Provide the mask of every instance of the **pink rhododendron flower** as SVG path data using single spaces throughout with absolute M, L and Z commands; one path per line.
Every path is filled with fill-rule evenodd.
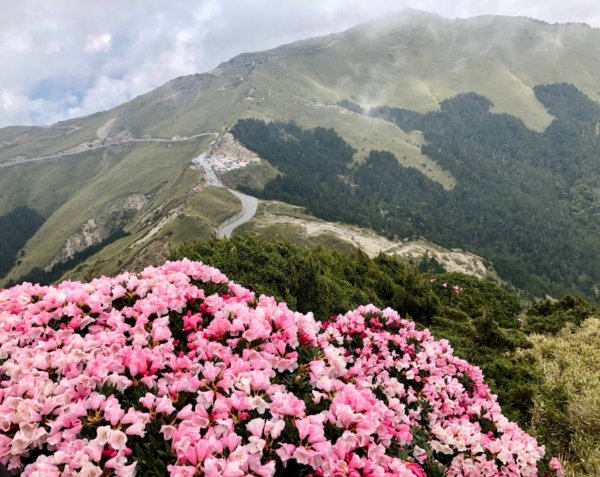
M 549 468 L 557 473 L 558 477 L 564 477 L 565 473 L 562 467 L 562 466 L 556 457 L 554 457 L 550 460 L 549 464 Z
M 271 477 L 293 466 L 314 477 L 425 477 L 424 468 L 435 468 L 446 476 L 536 476 L 545 451 L 533 438 L 503 416 L 496 399 L 485 385 L 481 371 L 453 355 L 447 341 L 438 341 L 392 310 L 365 306 L 320 324 L 312 315 L 293 312 L 270 297 L 258 296 L 229 280 L 218 270 L 197 262 L 182 260 L 111 278 L 103 277 L 88 283 L 64 282 L 52 288 L 25 283 L 0 292 L 0 462 L 26 477 L 71 475 L 127 477 L 155 472 L 144 466 L 150 461 L 175 477 L 240 477 L 244 475 Z M 561 464 L 554 458 L 547 464 L 555 476 L 563 476 Z

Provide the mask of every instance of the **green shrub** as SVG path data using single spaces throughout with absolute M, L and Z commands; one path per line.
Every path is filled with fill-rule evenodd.
M 416 268 L 387 255 L 380 255 L 373 259 L 359 251 L 345 255 L 320 247 L 310 248 L 299 247 L 283 241 L 268 241 L 255 237 L 236 236 L 230 239 L 186 244 L 173 253 L 172 259 L 188 258 L 201 261 L 218 268 L 232 279 L 256 292 L 274 296 L 279 300 L 286 301 L 290 307 L 302 312 L 313 311 L 317 319 L 325 320 L 348 309 L 371 303 L 379 307 L 392 307 L 424 328 L 428 327 L 437 338 L 447 339 L 453 347 L 457 355 L 481 367 L 494 393 L 498 394 L 505 415 L 523 425 L 529 425 L 531 408 L 539 376 L 531 361 L 517 356 L 515 349 L 530 346 L 527 336 L 520 331 L 517 316 L 521 310 L 518 298 L 495 283 L 456 273 L 451 273 L 434 276 L 422 273 Z

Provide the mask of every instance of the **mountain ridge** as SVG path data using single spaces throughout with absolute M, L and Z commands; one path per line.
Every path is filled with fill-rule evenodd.
M 597 102 L 600 96 L 595 80 L 600 76 L 600 55 L 589 45 L 600 44 L 600 30 L 579 25 L 551 25 L 524 18 L 485 16 L 468 19 L 448 19 L 418 12 L 406 12 L 387 19 L 359 25 L 344 31 L 291 43 L 261 52 L 240 54 L 206 73 L 182 76 L 110 110 L 44 127 L 7 127 L 0 131 L 0 212 L 0 217 L 24 205 L 42 213 L 46 222 L 29 241 L 9 279 L 15 279 L 35 267 L 46 267 L 58 256 L 75 232 L 124 195 L 152 194 L 147 203 L 123 227 L 124 236 L 116 242 L 114 255 L 101 252 L 98 256 L 115 268 L 119 255 L 160 223 L 162 218 L 175 214 L 192 228 L 182 234 L 175 229 L 170 232 L 180 236 L 210 235 L 210 226 L 199 218 L 190 202 L 202 177 L 188 167 L 193 159 L 210 147 L 212 136 L 224 134 L 240 119 L 255 118 L 267 121 L 294 121 L 302 128 L 332 128 L 354 149 L 353 164 L 366 162 L 371 150 L 389 150 L 403 167 L 412 167 L 449 191 L 458 183 L 451 171 L 423 152 L 427 145 L 420 131 L 411 133 L 383 119 L 361 115 L 339 106 L 341 100 L 349 100 L 368 108 L 372 106 L 400 107 L 419 113 L 439 111 L 443 101 L 462 93 L 474 91 L 491 101 L 493 111 L 512 115 L 534 132 L 542 133 L 555 118 L 534 95 L 535 85 L 569 82 Z M 29 158 L 54 154 L 63 154 L 37 163 L 7 164 L 15 158 Z

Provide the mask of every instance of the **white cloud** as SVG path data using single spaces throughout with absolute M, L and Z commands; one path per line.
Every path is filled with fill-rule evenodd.
M 199 0 L 124 2 L 117 0 L 103 0 L 99 2 L 74 2 L 70 0 L 38 0 L 34 2 L 4 2 L 0 23 L 0 64 L 4 65 L 0 79 L 0 126 L 18 123 L 44 124 L 113 107 L 180 75 L 211 70 L 218 64 L 242 52 L 262 50 L 298 39 L 338 31 L 389 12 L 411 7 L 435 12 L 448 17 L 479 15 L 485 13 L 533 16 L 549 21 L 584 21 L 600 27 L 597 0 L 551 0 L 523 2 L 519 0 L 454 0 L 329 0 L 325 1 L 299 0 Z
M 0 105 L 3 110 L 9 112 L 14 111 L 19 103 L 20 99 L 16 94 L 10 91 L 4 90 L 0 96 Z
M 107 52 L 111 48 L 112 36 L 109 32 L 97 35 L 88 35 L 86 39 L 84 50 L 89 53 Z
M 13 124 L 20 124 L 31 123 L 32 111 L 38 111 L 43 112 L 55 109 L 47 102 L 41 99 L 35 100 L 31 100 L 28 96 L 23 94 L 18 91 L 13 91 L 4 89 L 0 91 L 0 115 L 5 121 L 6 125 Z M 41 119 L 40 123 L 44 123 L 55 122 L 56 116 L 48 116 Z
M 112 79 L 105 77 L 101 77 L 86 93 L 79 107 L 69 111 L 69 115 L 73 116 L 92 111 L 99 111 L 108 109 L 113 106 L 128 100 L 130 95 L 129 86 L 127 81 L 119 79 Z
M 62 44 L 60 42 L 56 41 L 50 41 L 44 48 L 44 52 L 47 53 L 56 53 L 60 52 L 62 48 Z

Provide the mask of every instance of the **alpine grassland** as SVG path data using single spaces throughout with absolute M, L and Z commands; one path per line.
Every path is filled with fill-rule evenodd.
M 600 441 L 600 318 L 589 318 L 578 326 L 571 323 L 555 334 L 539 334 L 530 336 L 533 346 L 529 352 L 533 355 L 542 373 L 542 379 L 539 393 L 535 396 L 532 414 L 532 428 L 535 434 L 543 436 L 545 441 L 552 443 L 552 448 L 562 459 L 568 476 L 600 475 L 600 449 L 598 445 Z

